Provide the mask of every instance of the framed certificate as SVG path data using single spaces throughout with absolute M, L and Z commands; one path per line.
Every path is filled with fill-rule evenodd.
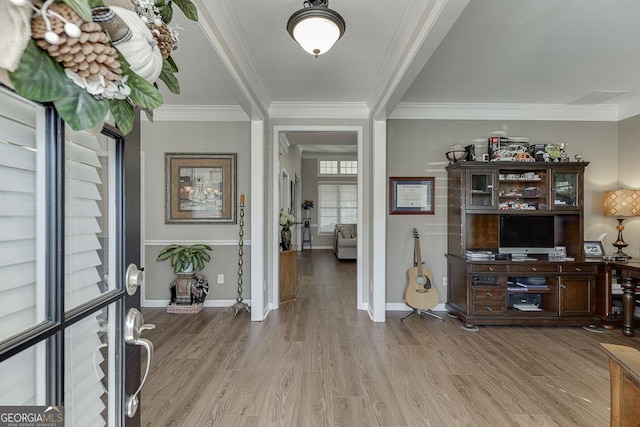
M 434 177 L 389 177 L 389 186 L 390 215 L 430 215 L 434 214 Z

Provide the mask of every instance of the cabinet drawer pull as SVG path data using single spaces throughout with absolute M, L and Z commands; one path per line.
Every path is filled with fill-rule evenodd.
M 561 284 L 560 287 L 561 289 L 565 289 L 566 287 L 566 285 Z
M 493 272 L 494 271 L 494 267 L 488 267 L 488 271 Z
M 490 298 L 494 297 L 492 296 L 494 295 L 490 292 L 486 292 L 486 296 Z
M 486 309 L 487 311 L 492 312 L 493 310 L 493 308 L 491 307 L 486 307 Z
M 531 271 L 536 272 L 537 270 L 537 268 L 535 267 L 531 267 Z
M 580 267 L 576 267 L 575 270 L 576 272 L 580 272 L 581 270 L 581 268 Z

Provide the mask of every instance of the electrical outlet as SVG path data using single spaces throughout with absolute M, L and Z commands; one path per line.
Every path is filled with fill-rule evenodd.
M 448 279 L 445 275 L 442 279 L 442 285 L 443 287 L 447 287 L 448 283 Z
M 220 284 L 224 284 L 224 274 L 218 274 L 217 279 L 217 283 Z

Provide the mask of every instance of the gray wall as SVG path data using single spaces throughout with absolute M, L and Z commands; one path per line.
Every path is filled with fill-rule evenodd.
M 612 248 L 610 244 L 615 238 L 615 224 L 601 215 L 602 203 L 602 191 L 617 186 L 618 138 L 618 124 L 614 122 L 509 121 L 410 120 L 389 120 L 387 126 L 387 176 L 435 176 L 435 215 L 416 215 L 388 216 L 387 221 L 386 273 L 387 286 L 386 303 L 402 303 L 406 281 L 406 272 L 413 264 L 413 239 L 411 233 L 413 227 L 417 228 L 420 235 L 422 258 L 426 267 L 430 268 L 442 302 L 446 301 L 446 289 L 442 288 L 442 279 L 446 274 L 446 238 L 447 210 L 446 205 L 447 185 L 445 153 L 452 144 L 476 144 L 476 154 L 486 153 L 486 138 L 491 135 L 529 136 L 533 143 L 567 142 L 570 156 L 581 153 L 584 161 L 591 162 L 585 173 L 585 240 L 594 240 L 602 232 L 608 233 L 605 243 L 606 251 L 611 252 Z
M 296 178 L 301 179 L 301 156 L 298 146 L 290 146 L 285 150 L 280 146 L 279 156 L 280 168 L 281 168 L 279 176 L 280 182 L 280 209 L 284 211 L 291 211 L 295 218 L 296 222 L 301 222 L 301 211 L 299 202 L 294 203 L 295 197 L 299 197 L 300 189 L 295 190 L 296 195 L 291 195 L 291 184 L 294 183 Z M 291 228 L 292 234 L 292 249 L 297 248 L 296 244 L 298 240 L 299 226 L 295 226 Z M 288 176 L 288 182 L 285 188 L 281 188 L 284 184 L 282 175 L 285 170 Z
M 251 237 L 250 218 L 251 205 L 250 182 L 250 122 L 143 122 L 141 133 L 142 141 L 144 181 L 143 195 L 144 199 L 145 287 L 144 300 L 166 300 L 170 298 L 169 285 L 175 276 L 168 262 L 156 262 L 157 255 L 165 245 L 174 242 L 203 242 L 213 245 L 212 260 L 203 271 L 210 281 L 210 291 L 207 301 L 236 299 L 237 295 L 238 267 L 238 224 L 164 224 L 165 181 L 164 152 L 221 153 L 237 153 L 237 195 L 244 194 L 246 198 L 244 235 L 245 247 L 243 261 L 244 298 L 250 298 L 250 253 L 249 246 Z M 217 274 L 225 274 L 225 284 L 217 285 Z
M 619 183 L 618 186 L 630 189 L 640 189 L 640 168 L 638 165 L 640 158 L 640 116 L 636 116 L 631 118 L 624 120 L 619 123 L 619 154 L 617 167 Z M 629 245 L 625 252 L 635 258 L 640 256 L 640 218 L 629 218 L 624 221 L 625 230 L 623 235 L 624 239 Z M 610 225 L 617 224 L 613 218 L 608 218 Z M 614 185 L 611 189 L 616 188 Z

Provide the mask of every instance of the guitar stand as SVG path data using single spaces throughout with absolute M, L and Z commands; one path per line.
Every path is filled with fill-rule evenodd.
M 414 314 L 418 314 L 419 315 L 424 313 L 433 317 L 444 321 L 444 318 L 441 316 L 436 314 L 432 311 L 430 309 L 426 310 L 420 309 L 416 309 L 414 308 L 411 312 L 400 319 L 402 321 L 403 321 L 408 317 Z

